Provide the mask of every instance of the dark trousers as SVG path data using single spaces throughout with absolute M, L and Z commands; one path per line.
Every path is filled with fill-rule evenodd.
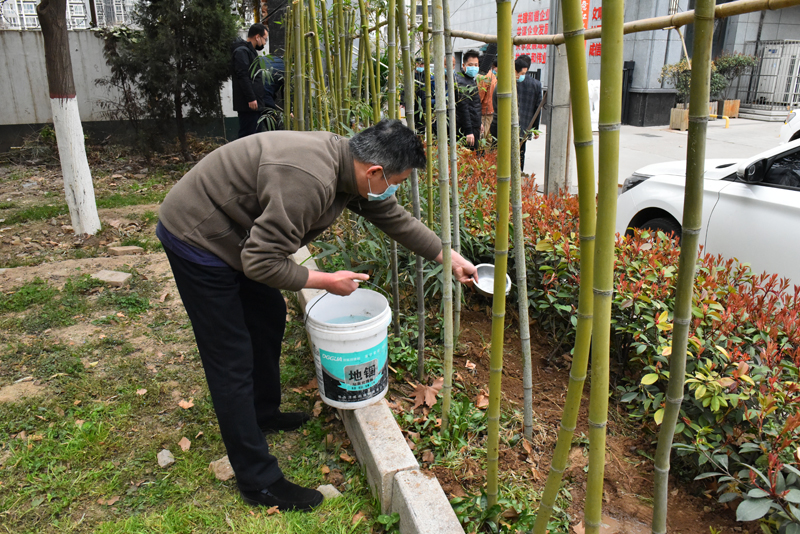
M 526 142 L 521 142 L 520 147 L 520 172 L 523 172 L 524 168 L 525 160 L 526 146 Z M 494 139 L 494 143 L 496 144 L 497 138 L 497 122 L 495 121 L 491 124 L 490 131 L 491 135 Z
M 283 476 L 276 459 L 270 452 L 266 440 L 259 427 L 259 421 L 267 420 L 278 411 L 281 400 L 280 371 L 279 362 L 285 326 L 286 308 L 284 299 L 279 290 L 248 279 L 244 274 L 229 267 L 208 267 L 185 260 L 165 248 L 183 304 L 191 321 L 221 433 L 239 487 L 246 491 L 263 489 Z
M 261 114 L 257 111 L 239 111 L 238 113 L 239 127 L 238 138 L 242 138 L 254 134 L 258 132 L 261 126 L 258 121 Z

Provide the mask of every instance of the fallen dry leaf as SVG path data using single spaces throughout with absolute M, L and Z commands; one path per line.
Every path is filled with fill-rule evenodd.
M 359 512 L 353 517 L 352 522 L 352 524 L 355 525 L 359 523 L 365 517 L 365 513 Z
M 78 419 L 75 421 L 75 425 L 79 428 L 83 428 L 82 427 L 85 422 L 84 420 Z
M 321 468 L 321 472 L 325 475 L 329 474 L 331 472 L 330 468 L 326 465 L 323 465 Z
M 414 410 L 423 404 L 433 408 L 437 401 L 437 396 L 443 385 L 444 377 L 440 377 L 430 386 L 419 384 L 415 385 L 415 389 L 413 393 L 415 401 L 413 408 Z
M 269 516 L 280 513 L 278 506 L 274 506 L 267 509 L 266 509 L 265 513 Z
M 322 401 L 316 401 L 312 410 L 312 414 L 314 417 L 318 417 L 321 413 L 322 409 Z
M 406 442 L 409 449 L 413 451 L 414 450 L 416 449 L 416 446 L 413 441 L 412 441 L 408 438 L 406 438 Z
M 203 436 L 203 432 L 201 430 L 195 437 L 195 439 L 197 439 L 202 436 Z
M 108 499 L 105 499 L 101 498 L 97 500 L 98 504 L 107 506 L 111 506 L 113 505 L 120 500 L 120 496 L 113 496 Z
M 480 390 L 476 398 L 475 404 L 478 409 L 484 409 L 488 407 L 489 403 L 488 395 L 482 390 Z
M 168 291 L 164 291 L 160 296 L 158 300 L 159 302 L 163 303 L 166 299 L 168 297 L 169 293 Z
M 191 446 L 191 441 L 185 437 L 181 437 L 183 438 L 178 442 L 178 444 L 182 450 L 183 451 L 185 452 L 189 450 Z
M 141 396 L 146 394 L 147 393 L 147 389 L 141 388 L 143 389 L 138 389 L 136 392 L 137 395 Z
M 331 469 L 330 472 L 326 476 L 327 480 L 334 486 L 339 486 L 344 483 L 345 479 L 344 475 L 340 470 L 336 469 Z
M 470 361 L 471 360 L 466 360 L 465 366 L 467 370 L 472 371 L 474 371 L 476 368 L 476 364 Z
M 435 456 L 433 452 L 429 450 L 427 450 L 423 452 L 423 457 L 422 455 L 423 462 L 429 463 L 433 463 L 435 460 Z
M 531 445 L 527 440 L 528 439 L 523 439 L 522 442 L 523 447 L 527 453 L 527 454 L 531 454 L 532 450 L 532 446 Z
M 345 452 L 344 452 L 340 454 L 340 459 L 351 464 L 355 462 L 355 459 Z
M 193 407 L 194 406 L 193 401 L 193 399 L 189 399 L 188 401 L 182 399 L 178 404 L 182 409 L 187 410 Z

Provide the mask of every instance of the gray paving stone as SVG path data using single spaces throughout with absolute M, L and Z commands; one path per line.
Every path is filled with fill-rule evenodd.
M 409 448 L 398 426 L 386 401 L 383 399 L 375 404 L 355 410 L 339 410 L 360 464 L 365 467 L 369 484 L 380 500 L 382 513 L 388 513 L 392 506 L 394 477 L 400 471 L 419 469 L 419 465 Z
M 120 287 L 126 284 L 132 275 L 129 273 L 106 270 L 102 270 L 92 275 L 92 276 L 106 283 L 111 286 Z
M 399 529 L 401 534 L 464 534 L 464 531 L 444 492 L 435 477 L 430 477 L 418 470 L 398 472 L 394 477 L 394 485 L 392 499 L 391 513 L 400 513 Z
M 142 254 L 144 251 L 142 247 L 134 246 L 120 246 L 116 247 L 109 247 L 108 252 L 112 255 L 118 256 L 123 255 Z

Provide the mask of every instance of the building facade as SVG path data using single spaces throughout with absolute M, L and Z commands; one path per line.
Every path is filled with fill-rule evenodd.
M 97 26 L 105 27 L 132 23 L 132 15 L 136 4 L 135 0 L 67 0 L 67 25 L 69 30 L 89 29 L 92 24 L 92 7 L 94 7 Z M 36 11 L 39 0 L 7 0 L 0 5 L 0 30 L 39 30 L 40 26 Z
M 716 20 L 713 56 L 725 53 L 745 53 L 759 57 L 759 65 L 735 82 L 735 95 L 742 100 L 743 112 L 763 108 L 772 110 L 774 115 L 784 117 L 786 106 L 800 107 L 800 41 L 791 41 L 800 35 L 800 6 L 773 11 L 763 11 Z M 668 123 L 670 110 L 675 101 L 675 90 L 660 78 L 663 65 L 679 62 L 685 53 L 692 54 L 693 25 L 678 29 L 673 28 L 629 34 L 624 37 L 625 123 L 646 126 Z M 513 32 L 519 36 L 558 34 L 558 0 L 517 0 L 512 20 Z M 492 0 L 469 0 L 461 2 L 451 2 L 451 24 L 454 29 L 486 34 L 496 34 L 496 2 Z M 625 7 L 625 22 L 658 17 L 694 9 L 695 0 L 653 0 L 649 2 L 626 2 Z M 514 55 L 528 54 L 532 60 L 530 72 L 547 86 L 548 69 L 553 68 L 553 45 L 517 45 Z M 584 27 L 588 29 L 602 26 L 602 0 L 582 0 Z M 602 48 L 600 40 L 587 42 L 586 51 L 589 79 L 599 79 Z M 455 50 L 459 53 L 471 48 L 492 50 L 481 42 L 458 38 L 455 42 Z M 732 0 L 717 0 L 720 4 Z

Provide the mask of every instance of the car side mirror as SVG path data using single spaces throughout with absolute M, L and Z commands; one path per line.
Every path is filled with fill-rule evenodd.
M 739 178 L 748 183 L 758 183 L 762 181 L 766 173 L 767 165 L 767 159 L 761 159 L 750 164 L 738 171 Z

